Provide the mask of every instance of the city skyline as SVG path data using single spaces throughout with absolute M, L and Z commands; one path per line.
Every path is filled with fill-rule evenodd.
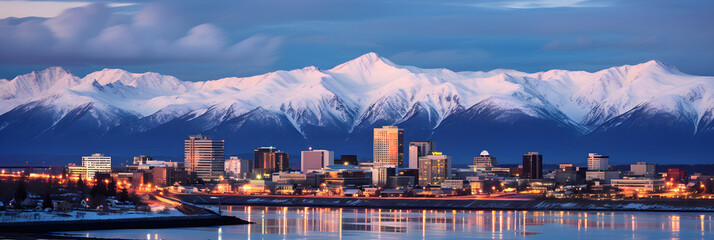
M 0 239 L 414 239 L 610 239 L 633 238 L 714 239 L 714 164 L 710 150 L 714 144 L 714 35 L 714 1 L 672 0 L 314 0 L 210 1 L 172 0 L 0 0 Z

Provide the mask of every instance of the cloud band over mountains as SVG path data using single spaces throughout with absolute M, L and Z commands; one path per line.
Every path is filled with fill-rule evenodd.
M 101 3 L 94 3 L 87 6 L 67 9 L 59 15 L 51 18 L 8 18 L 0 20 L 0 60 L 0 64 L 42 65 L 47 64 L 79 65 L 100 64 L 147 64 L 172 62 L 209 63 L 213 62 L 232 63 L 246 67 L 259 67 L 273 64 L 278 58 L 278 51 L 283 41 L 281 37 L 262 34 L 256 34 L 243 39 L 235 39 L 228 36 L 224 30 L 211 23 L 205 23 L 193 26 L 181 22 L 181 18 L 165 4 L 149 4 L 133 15 L 116 13 L 111 7 Z

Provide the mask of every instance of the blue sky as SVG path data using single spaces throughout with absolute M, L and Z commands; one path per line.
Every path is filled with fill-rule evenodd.
M 332 0 L 190 1 L 176 0 L 172 1 L 124 1 L 102 2 L 80 1 L 0 1 L 0 78 L 10 79 L 17 75 L 52 66 L 64 66 L 80 76 L 104 68 L 121 68 L 136 72 L 152 71 L 176 76 L 184 80 L 208 80 L 231 76 L 249 76 L 277 70 L 288 70 L 312 65 L 326 69 L 369 52 L 375 52 L 399 64 L 431 68 L 447 68 L 457 71 L 484 70 L 507 68 L 530 72 L 558 69 L 594 71 L 613 66 L 639 63 L 655 59 L 674 65 L 686 73 L 701 75 L 714 75 L 714 1 L 612 0 L 494 0 L 472 1 L 447 0 L 439 1 L 348 1 Z

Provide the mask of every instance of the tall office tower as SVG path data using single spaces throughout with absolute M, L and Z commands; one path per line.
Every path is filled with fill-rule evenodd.
M 334 152 L 325 150 L 312 150 L 311 147 L 309 151 L 301 151 L 301 171 L 305 173 L 312 171 L 319 170 L 329 165 L 333 165 L 335 161 L 334 160 Z
M 270 146 L 271 147 L 262 147 L 254 150 L 254 169 L 253 169 L 256 174 L 263 174 L 263 175 L 281 171 L 287 171 L 289 168 L 289 157 L 288 153 L 282 152 L 278 150 L 274 147 Z
M 430 155 L 424 156 L 419 158 L 419 163 L 418 180 L 419 186 L 424 187 L 431 185 L 440 185 L 445 180 L 450 178 L 451 174 L 451 160 L 450 156 L 444 155 L 439 152 L 434 152 Z
M 497 166 L 497 158 L 490 155 L 488 151 L 484 150 L 483 150 L 478 157 L 474 157 L 473 162 L 474 165 L 478 167 L 493 167 Z
M 99 153 L 95 153 L 90 156 L 82 156 L 82 167 L 86 168 L 87 173 L 86 174 L 86 179 L 94 179 L 97 172 L 111 172 L 111 156 L 105 156 Z
M 374 166 L 377 167 L 388 165 L 395 165 L 398 167 L 403 167 L 404 147 L 404 139 L 403 141 L 404 130 L 394 126 L 384 126 L 381 128 L 374 128 L 373 157 Z
M 224 140 L 212 140 L 210 137 L 202 135 L 194 135 L 185 140 L 185 162 L 186 170 L 190 173 L 195 173 L 197 178 L 205 180 L 219 179 L 220 177 L 224 175 L 225 162 L 224 145 Z
M 141 156 L 135 157 L 133 159 L 133 164 L 136 165 L 140 165 L 145 164 L 149 161 L 153 160 L 152 157 L 144 155 L 139 155 Z
M 523 177 L 531 179 L 542 179 L 542 155 L 538 154 L 538 152 L 531 152 L 523 155 Z
M 277 151 L 275 154 L 276 163 L 275 170 L 279 172 L 282 171 L 287 171 L 290 169 L 289 164 L 289 154 L 285 152 Z
M 589 153 L 587 161 L 588 171 L 601 171 L 608 170 L 609 166 L 609 157 L 607 156 L 600 155 L 596 153 Z
M 261 147 L 255 150 L 254 151 L 254 157 L 253 161 L 254 165 L 254 170 L 257 169 L 274 169 L 275 163 L 275 155 L 274 153 L 278 150 L 274 147 L 270 146 L 271 147 Z
M 435 143 L 432 141 L 417 141 L 409 143 L 409 155 L 408 168 L 418 168 L 418 161 L 419 157 L 430 155 L 431 153 L 435 151 Z
M 341 155 L 340 159 L 335 159 L 335 164 L 340 165 L 358 165 L 357 156 L 355 155 Z
M 240 178 L 247 178 L 252 171 L 252 165 L 251 160 L 245 159 L 241 159 L 235 156 L 231 156 L 228 160 L 225 161 L 225 171 L 228 176 Z

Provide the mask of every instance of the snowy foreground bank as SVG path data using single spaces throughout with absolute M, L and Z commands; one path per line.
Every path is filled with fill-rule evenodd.
M 0 217 L 0 232 L 46 232 L 67 231 L 113 229 L 142 229 L 209 226 L 224 225 L 247 224 L 247 222 L 238 218 L 207 213 L 208 214 L 201 214 L 187 215 L 173 208 L 154 207 L 151 212 L 129 211 L 118 213 L 104 213 L 96 211 L 75 211 L 63 213 L 59 212 L 22 212 L 2 211 L 2 217 Z
M 124 211 L 116 213 L 109 213 L 97 211 L 86 211 L 78 210 L 67 212 L 48 212 L 34 211 L 24 212 L 0 211 L 0 224 L 10 223 L 31 222 L 47 222 L 66 221 L 89 220 L 135 219 L 146 218 L 158 218 L 182 216 L 187 216 L 174 208 L 167 208 L 160 206 L 152 206 L 152 211 L 148 212 L 144 211 Z

